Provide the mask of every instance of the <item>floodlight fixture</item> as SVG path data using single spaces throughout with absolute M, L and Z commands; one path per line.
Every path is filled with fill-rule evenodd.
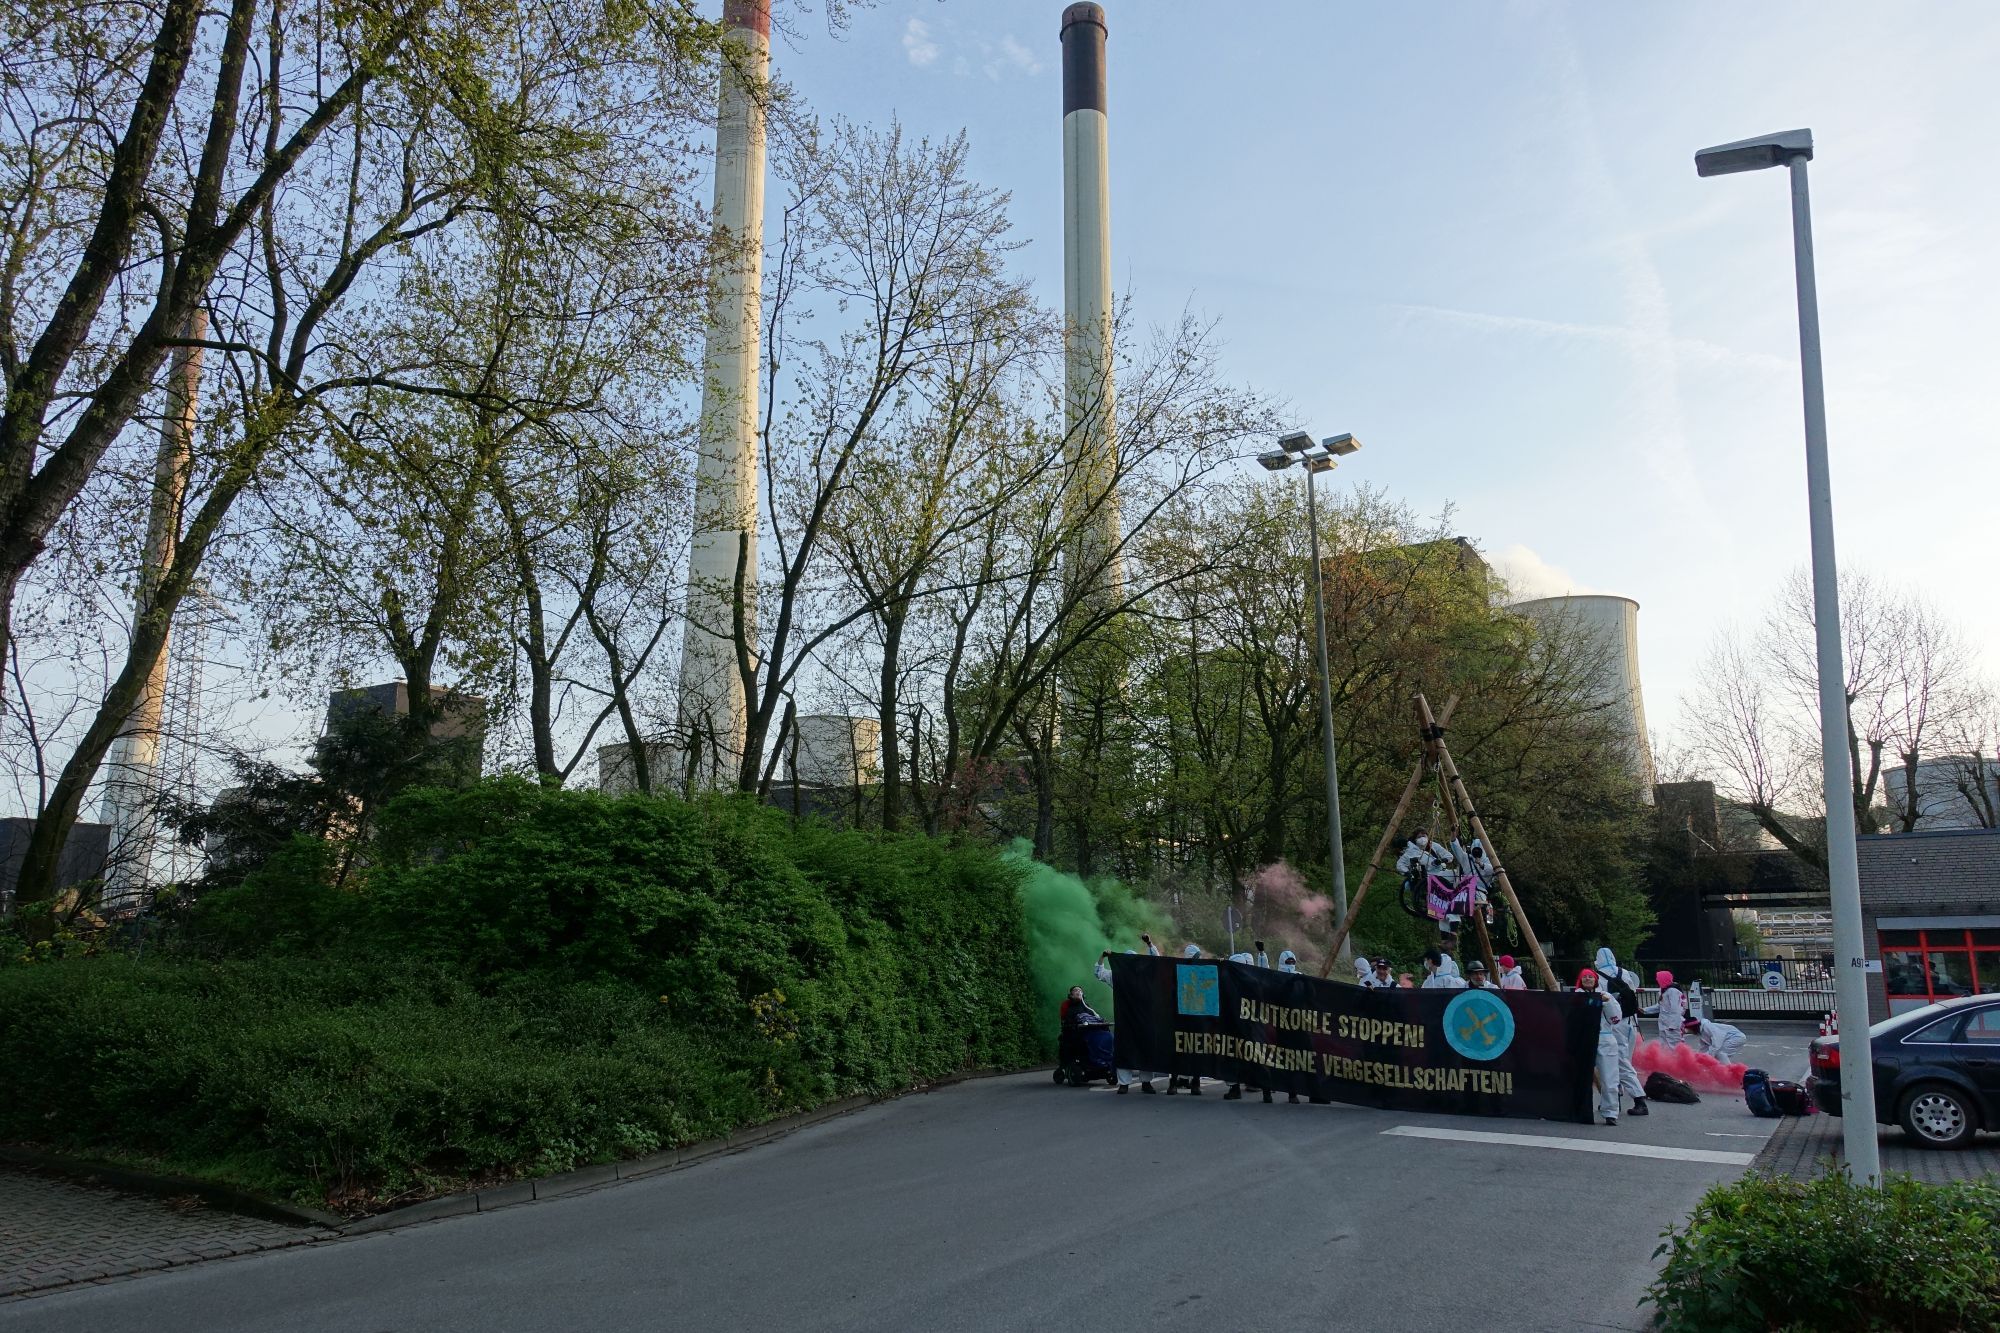
M 1327 437 L 1321 441 L 1321 446 L 1328 454 L 1339 457 L 1344 457 L 1357 451 L 1362 445 L 1352 433 L 1342 433 Z
M 1257 456 L 1257 461 L 1268 470 L 1277 471 L 1289 468 L 1294 462 L 1293 456 L 1285 452 L 1279 451 L 1261 454 Z
M 1281 448 L 1289 453 L 1302 453 L 1314 447 L 1314 441 L 1310 433 L 1302 430 L 1294 430 L 1280 436 L 1278 442 Z
M 1774 133 L 1706 148 L 1695 153 L 1697 175 L 1707 177 L 1763 169 L 1787 164 L 1795 158 L 1813 159 L 1813 143 L 1810 129 L 1798 129 Z
M 1333 470 L 1338 465 L 1334 457 L 1323 454 L 1306 455 L 1302 460 L 1309 471 L 1316 474 Z

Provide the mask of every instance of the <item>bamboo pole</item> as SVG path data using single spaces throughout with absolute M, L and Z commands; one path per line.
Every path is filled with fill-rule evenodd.
M 1430 754 L 1427 746 L 1426 751 L 1418 760 L 1359 884 L 1351 899 L 1347 914 L 1336 930 L 1322 964 L 1320 975 L 1323 979 L 1329 975 L 1332 964 L 1356 921 L 1373 879 L 1380 869 L 1383 858 L 1402 823 L 1409 806 L 1422 782 L 1430 762 Z M 1455 694 L 1447 699 L 1441 717 L 1448 721 L 1459 698 Z
M 1544 983 L 1553 992 L 1561 989 L 1531 924 L 1520 903 L 1496 846 L 1485 829 L 1442 736 L 1443 723 L 1434 719 L 1425 697 L 1420 692 L 1417 699 L 1427 738 L 1435 743 L 1438 760 L 1448 788 L 1456 795 L 1476 836 L 1494 867 L 1494 881 L 1502 892 L 1521 930 Z

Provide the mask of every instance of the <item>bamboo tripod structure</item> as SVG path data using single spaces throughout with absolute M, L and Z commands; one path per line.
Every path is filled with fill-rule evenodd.
M 1381 868 L 1383 859 L 1423 780 L 1430 764 L 1428 751 L 1417 762 L 1358 886 L 1350 901 L 1348 912 L 1335 931 L 1323 961 L 1320 976 L 1325 979 L 1354 925 L 1374 878 Z M 1459 698 L 1454 694 L 1446 701 L 1441 718 L 1447 722 Z
M 1424 752 L 1415 766 L 1351 903 L 1347 914 L 1335 932 L 1324 959 L 1320 975 L 1325 978 L 1357 918 L 1369 887 L 1425 776 L 1434 764 L 1445 780 L 1444 799 L 1456 828 L 1460 808 L 1494 867 L 1493 878 L 1520 929 L 1545 986 L 1553 992 L 1561 988 L 1521 904 L 1495 846 L 1481 820 L 1442 736 L 1458 700 L 1457 694 L 1448 698 L 1442 711 L 1434 716 L 1426 699 L 1420 692 L 1415 700 L 1425 745 Z M 1472 915 L 1475 934 L 1490 977 L 1495 966 L 1484 921 L 1476 910 Z
M 1435 754 L 1449 792 L 1460 804 L 1475 835 L 1494 866 L 1494 880 L 1519 926 L 1546 987 L 1553 992 L 1561 989 L 1531 924 L 1520 903 L 1498 850 L 1484 826 L 1456 765 L 1443 739 L 1444 727 L 1433 715 L 1425 697 L 1420 692 L 1417 696 L 1417 706 L 1424 723 L 1427 748 L 1435 747 Z

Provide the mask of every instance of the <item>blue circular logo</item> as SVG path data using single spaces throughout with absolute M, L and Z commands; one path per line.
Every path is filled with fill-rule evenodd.
M 1508 1049 L 1515 1035 L 1515 1020 L 1507 1004 L 1488 989 L 1470 989 L 1460 993 L 1446 1007 L 1443 1018 L 1445 1037 L 1452 1049 L 1465 1058 L 1482 1061 L 1495 1060 Z

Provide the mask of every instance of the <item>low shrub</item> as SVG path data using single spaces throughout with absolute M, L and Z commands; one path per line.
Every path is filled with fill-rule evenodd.
M 307 842 L 272 857 L 241 884 L 199 897 L 186 928 L 194 947 L 0 969 L 0 1061 L 10 1088 L 0 1103 L 0 1137 L 102 1156 L 136 1158 L 291 1198 L 351 1207 L 462 1181 L 548 1171 L 697 1140 L 853 1093 L 892 1090 L 971 1066 L 1018 1067 L 1042 1055 L 1027 975 L 1017 869 L 987 847 L 791 826 L 782 814 L 739 800 L 613 799 L 501 780 L 466 789 L 409 792 L 380 812 L 377 838 L 336 889 L 332 862 Z
M 1983 1181 L 1930 1185 L 1894 1175 L 1876 1189 L 1857 1184 L 1843 1172 L 1804 1182 L 1785 1177 L 1752 1176 L 1708 1191 L 1683 1228 L 1669 1230 L 1660 1251 L 1668 1260 L 1649 1292 L 1666 1333 L 1758 1333 L 1771 1329 L 1964 1330 L 2000 1327 L 2000 1187 Z

